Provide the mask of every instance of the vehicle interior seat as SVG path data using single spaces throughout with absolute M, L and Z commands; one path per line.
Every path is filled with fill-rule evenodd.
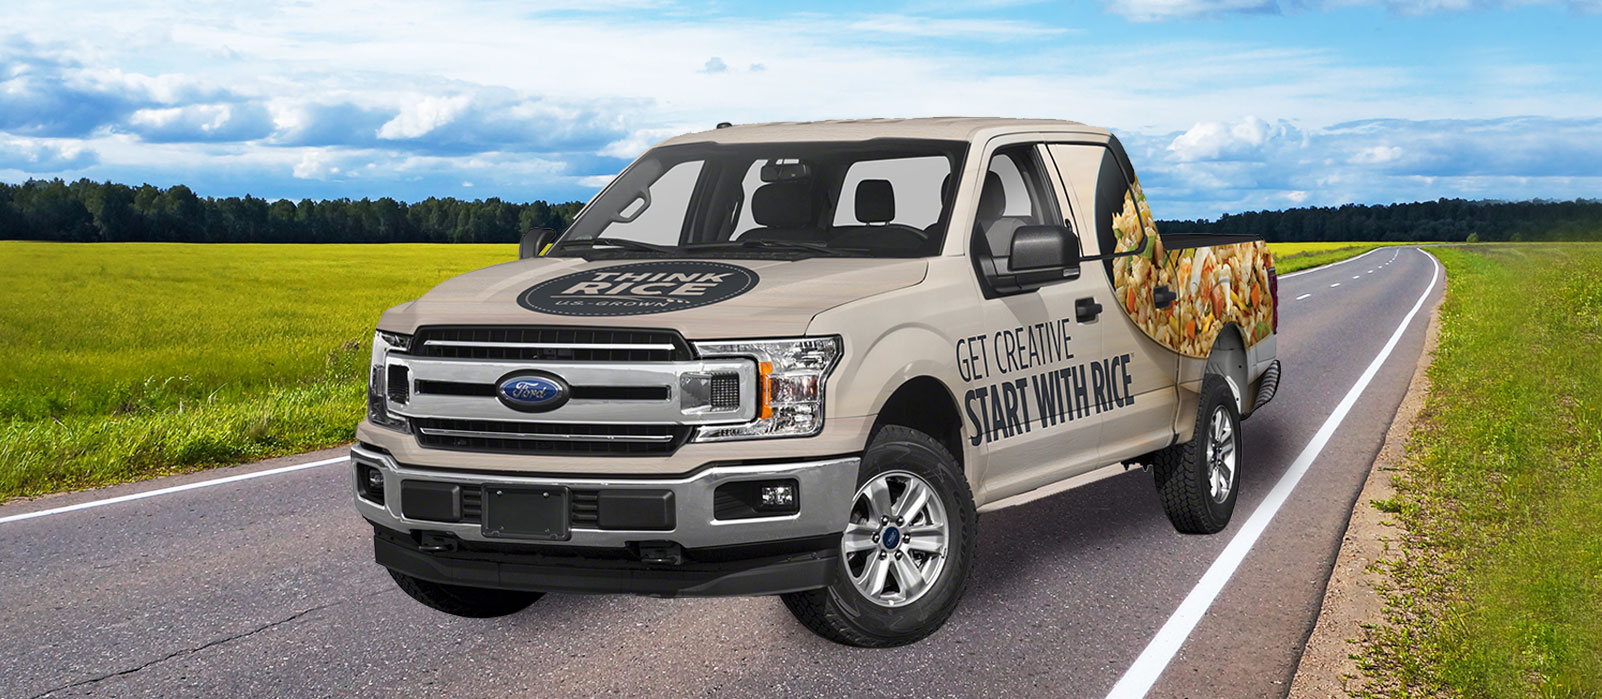
M 761 227 L 751 229 L 738 236 L 738 240 L 764 240 L 813 242 L 820 243 L 824 241 L 824 233 L 814 224 L 811 185 L 804 181 L 785 181 L 764 184 L 753 193 L 750 206 L 753 220 Z
M 906 225 L 893 223 L 896 212 L 894 189 L 891 181 L 883 179 L 864 179 L 857 184 L 854 197 L 855 216 L 862 225 L 837 227 L 832 232 L 829 243 L 834 248 L 862 248 L 880 251 L 914 251 L 921 248 L 925 240 L 924 234 L 919 230 Z
M 1027 218 L 1003 215 L 1007 207 L 1006 193 L 1000 176 L 994 172 L 987 172 L 976 211 L 974 237 L 984 240 L 989 247 L 989 255 L 997 259 L 999 269 L 1010 269 L 1006 262 L 1010 254 L 1012 239 L 1018 229 L 1028 224 Z

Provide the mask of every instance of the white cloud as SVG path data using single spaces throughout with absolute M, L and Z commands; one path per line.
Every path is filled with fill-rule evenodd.
M 728 68 L 725 62 L 720 57 L 712 57 L 706 61 L 700 72 L 709 74 L 714 73 L 722 73 L 727 72 Z
M 1370 165 L 1388 163 L 1398 160 L 1402 157 L 1403 149 L 1398 146 L 1377 145 L 1360 149 L 1348 159 L 1348 163 Z
M 1167 149 L 1180 162 L 1231 160 L 1255 160 L 1264 158 L 1265 147 L 1297 142 L 1301 137 L 1299 131 L 1286 121 L 1271 124 L 1252 115 L 1236 123 L 1210 122 L 1198 123 L 1172 140 Z
M 446 97 L 421 97 L 379 128 L 377 136 L 383 139 L 406 139 L 417 138 L 451 122 L 465 112 L 471 99 L 463 94 Z

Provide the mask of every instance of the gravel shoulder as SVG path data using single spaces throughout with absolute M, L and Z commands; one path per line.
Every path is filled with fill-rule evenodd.
M 1427 372 L 1435 356 L 1440 330 L 1440 296 L 1431 310 L 1424 345 L 1408 388 L 1354 508 L 1326 589 L 1323 605 L 1314 628 L 1307 642 L 1288 695 L 1293 699 L 1308 699 L 1350 695 L 1359 688 L 1354 645 L 1365 627 L 1384 623 L 1385 600 L 1376 588 L 1385 576 L 1374 565 L 1390 554 L 1401 533 L 1391 517 L 1373 503 L 1389 501 L 1396 495 L 1391 478 L 1406 457 L 1407 445 L 1429 393 L 1430 383 Z

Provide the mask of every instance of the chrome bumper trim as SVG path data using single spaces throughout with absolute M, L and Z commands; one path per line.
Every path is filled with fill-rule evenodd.
M 379 467 L 383 474 L 387 496 L 385 506 L 370 502 L 356 494 L 356 469 L 350 469 L 350 484 L 358 510 L 368 520 L 391 529 L 406 532 L 421 530 L 449 532 L 464 540 L 507 542 L 507 538 L 485 538 L 480 523 L 452 523 L 408 519 L 401 515 L 399 499 L 402 480 L 517 487 L 563 487 L 601 490 L 652 489 L 673 491 L 676 511 L 676 529 L 638 531 L 571 528 L 569 540 L 541 544 L 615 548 L 639 541 L 672 541 L 690 549 L 837 534 L 845 530 L 861 459 L 854 457 L 790 463 L 712 467 L 688 476 L 667 478 L 551 477 L 516 476 L 421 469 L 400 465 L 391 456 L 352 446 L 351 458 L 354 463 Z M 802 510 L 794 515 L 734 520 L 714 519 L 714 489 L 726 482 L 788 478 L 798 481 Z

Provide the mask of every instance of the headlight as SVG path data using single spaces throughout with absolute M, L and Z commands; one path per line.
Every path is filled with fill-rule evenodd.
M 391 414 L 389 408 L 391 403 L 403 404 L 409 400 L 410 380 L 408 368 L 403 365 L 389 365 L 387 358 L 390 351 L 404 352 L 409 349 L 411 337 L 383 331 L 377 331 L 372 346 L 367 402 L 368 406 L 367 417 L 373 424 L 405 432 L 409 432 L 409 425 L 404 418 Z
M 704 426 L 698 428 L 692 441 L 704 442 L 777 437 L 799 437 L 815 435 L 822 430 L 824 419 L 824 389 L 827 377 L 839 360 L 842 348 L 840 337 L 828 337 L 785 340 L 740 341 L 694 343 L 701 357 L 745 356 L 758 362 L 757 401 L 756 419 L 743 424 Z

